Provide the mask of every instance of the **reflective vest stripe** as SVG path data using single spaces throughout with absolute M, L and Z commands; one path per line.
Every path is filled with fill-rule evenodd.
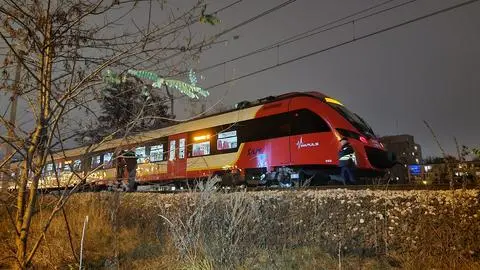
M 352 159 L 355 164 L 357 164 L 357 162 L 355 154 L 351 153 L 353 154 L 348 154 L 339 158 L 340 161 L 348 160 Z
M 341 157 L 340 156 L 340 160 L 346 160 L 353 159 L 355 158 L 354 154 L 347 154 L 349 155 L 345 155 Z

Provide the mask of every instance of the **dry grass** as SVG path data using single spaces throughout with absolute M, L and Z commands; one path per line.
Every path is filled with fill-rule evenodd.
M 54 221 L 34 261 L 35 268 L 78 268 L 78 257 L 82 228 L 85 216 L 89 216 L 84 249 L 86 269 L 109 269 L 118 267 L 124 269 L 399 269 L 480 269 L 480 210 L 477 191 L 436 192 L 432 191 L 410 192 L 350 191 L 321 191 L 234 193 L 217 192 L 207 185 L 202 192 L 171 195 L 120 193 L 104 193 L 78 194 L 72 197 L 66 208 L 67 219 L 70 227 L 73 250 L 70 246 L 65 220 L 61 213 Z M 11 255 L 13 231 L 4 208 L 1 208 L 0 254 Z M 33 226 L 34 235 L 49 210 L 51 197 L 43 195 Z M 5 258 L 0 264 L 0 268 L 6 267 L 12 262 Z

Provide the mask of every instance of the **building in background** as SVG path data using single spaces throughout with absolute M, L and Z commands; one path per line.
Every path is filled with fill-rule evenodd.
M 415 143 L 413 135 L 402 134 L 404 135 L 385 136 L 380 138 L 381 143 L 390 151 L 394 153 L 400 162 L 408 165 L 417 164 L 422 164 L 422 155 L 421 148 L 419 144 Z
M 393 167 L 391 171 L 393 178 L 393 180 L 399 183 L 406 183 L 410 182 L 409 175 L 409 169 L 417 169 L 418 165 L 423 163 L 422 154 L 421 148 L 419 144 L 415 143 L 414 136 L 406 134 L 401 135 L 385 136 L 380 138 L 380 142 L 385 146 L 387 150 L 393 152 L 396 156 L 397 160 L 404 166 L 398 165 Z

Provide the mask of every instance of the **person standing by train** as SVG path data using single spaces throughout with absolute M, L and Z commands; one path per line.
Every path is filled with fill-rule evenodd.
M 136 191 L 137 187 L 136 179 L 137 159 L 136 155 L 134 151 L 131 150 L 124 153 L 123 156 L 125 160 L 126 164 L 126 168 L 128 173 L 128 180 L 127 191 L 130 192 Z
M 124 185 L 123 184 L 125 178 L 126 168 L 126 162 L 124 157 L 125 151 L 122 150 L 118 155 L 116 158 L 117 174 L 117 179 L 116 188 L 120 188 Z
M 355 184 L 356 182 L 355 175 L 356 159 L 355 152 L 353 148 L 349 142 L 347 138 L 343 138 L 339 141 L 341 146 L 339 152 L 339 166 L 341 170 L 341 175 L 343 179 L 343 184 L 348 184 L 346 183 Z

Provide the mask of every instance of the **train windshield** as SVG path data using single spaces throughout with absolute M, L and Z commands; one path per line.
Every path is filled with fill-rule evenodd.
M 340 104 L 332 103 L 327 103 L 338 112 L 363 134 L 369 137 L 376 137 L 371 127 L 358 115 L 350 111 L 346 108 Z

